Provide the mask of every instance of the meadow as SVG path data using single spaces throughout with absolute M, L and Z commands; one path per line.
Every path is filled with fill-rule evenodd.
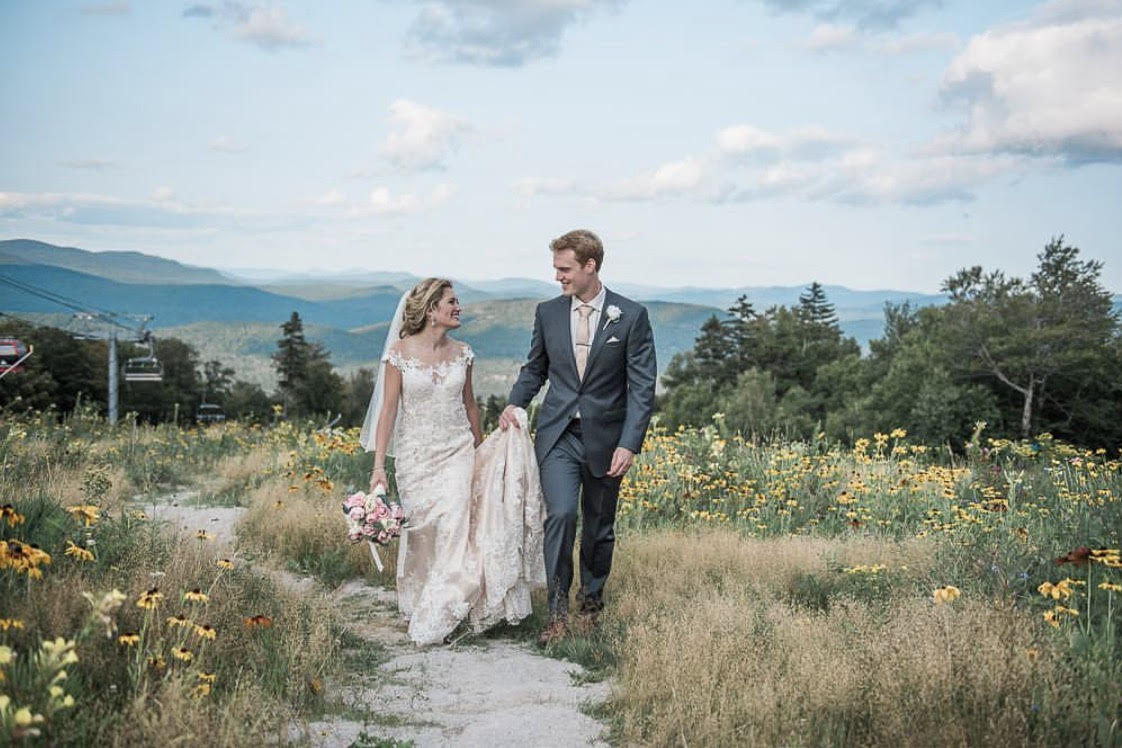
M 705 429 L 653 430 L 621 493 L 616 561 L 602 623 L 547 650 L 613 682 L 613 699 L 597 711 L 614 743 L 625 745 L 961 745 L 966 744 L 1109 745 L 1122 743 L 1120 632 L 1122 495 L 1119 455 L 1072 447 L 1043 435 L 1025 443 L 988 439 L 982 423 L 957 450 L 911 443 L 903 430 L 861 438 L 851 447 L 820 439 L 804 442 L 746 440 L 728 430 L 719 414 Z M 205 744 L 301 743 L 301 725 L 340 708 L 330 693 L 347 666 L 348 633 L 322 592 L 357 576 L 383 585 L 393 579 L 392 547 L 384 575 L 374 572 L 367 549 L 347 543 L 339 503 L 347 489 L 364 486 L 370 464 L 353 431 L 324 431 L 283 422 L 261 429 L 230 423 L 198 430 L 128 424 L 112 429 L 88 409 L 65 415 L 3 416 L 0 442 L 0 740 L 76 745 Z M 243 507 L 233 552 L 222 554 L 207 527 L 183 538 L 150 517 L 169 491 L 189 488 L 202 504 Z M 312 588 L 284 584 L 284 574 L 316 578 Z M 533 624 L 493 635 L 531 638 Z

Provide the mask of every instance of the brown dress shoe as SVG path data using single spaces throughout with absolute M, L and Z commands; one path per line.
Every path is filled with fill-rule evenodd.
M 539 637 L 539 644 L 543 646 L 547 646 L 560 641 L 566 636 L 568 628 L 566 618 L 554 617 L 549 623 Z

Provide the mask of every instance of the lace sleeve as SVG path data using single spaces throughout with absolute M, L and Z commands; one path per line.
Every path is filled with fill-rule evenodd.
M 399 370 L 403 370 L 405 365 L 404 358 L 396 346 L 392 346 L 383 356 L 382 361 L 390 363 Z
M 461 354 L 465 361 L 469 366 L 473 363 L 474 359 L 474 353 L 470 345 L 463 343 L 463 350 Z

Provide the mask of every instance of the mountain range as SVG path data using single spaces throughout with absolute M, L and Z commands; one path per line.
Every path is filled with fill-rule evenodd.
M 301 313 L 307 337 L 326 346 L 335 364 L 345 371 L 376 364 L 387 324 L 401 294 L 420 279 L 407 273 L 387 271 L 356 271 L 343 274 L 296 275 L 264 270 L 226 271 L 189 265 L 139 252 L 93 252 L 26 239 L 0 240 L 0 277 L 48 291 L 54 301 L 0 282 L 0 311 L 71 328 L 62 302 L 71 301 L 70 309 L 109 310 L 118 314 L 153 315 L 149 327 L 159 335 L 173 335 L 194 345 L 205 360 L 216 358 L 234 367 L 239 376 L 272 388 L 276 381 L 269 358 L 280 335 L 279 325 L 295 311 Z M 477 389 L 484 394 L 504 392 L 516 374 L 518 363 L 527 352 L 535 302 L 557 295 L 557 285 L 525 277 L 454 282 L 464 307 L 458 336 L 471 344 L 477 355 Z M 733 287 L 727 288 L 669 287 L 609 282 L 609 287 L 647 305 L 655 332 L 659 366 L 663 369 L 675 353 L 691 349 L 701 324 L 712 314 L 720 315 L 743 294 L 759 309 L 797 303 L 804 286 Z M 827 284 L 826 297 L 834 304 L 844 333 L 863 345 L 882 334 L 884 303 L 908 302 L 917 307 L 945 302 L 941 295 L 892 290 L 858 290 Z

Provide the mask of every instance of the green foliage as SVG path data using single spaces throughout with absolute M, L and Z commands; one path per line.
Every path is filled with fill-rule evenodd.
M 1044 431 L 1076 443 L 1116 448 L 1122 444 L 1122 328 L 1110 295 L 1099 283 L 1102 262 L 1084 259 L 1060 237 L 1051 241 L 1038 256 L 1038 268 L 1027 281 L 977 267 L 959 271 L 943 283 L 950 300 L 946 306 L 914 308 L 907 303 L 886 305 L 883 337 L 870 342 L 868 355 L 862 357 L 853 341 L 841 337 L 836 314 L 821 285 L 813 282 L 794 307 L 774 307 L 758 314 L 746 297 L 741 297 L 725 319 L 710 318 L 699 331 L 693 350 L 674 357 L 662 378 L 665 389 L 658 403 L 663 425 L 703 427 L 714 413 L 724 413 L 728 427 L 747 436 L 780 433 L 806 438 L 818 434 L 851 442 L 858 434 L 902 428 L 928 444 L 942 444 L 958 450 L 975 422 L 985 421 L 996 435 L 1025 437 Z

